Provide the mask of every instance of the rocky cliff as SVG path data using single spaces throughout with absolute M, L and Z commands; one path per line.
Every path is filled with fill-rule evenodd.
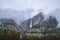
M 44 15 L 43 17 L 42 12 L 40 12 L 40 13 L 33 17 L 34 18 L 29 18 L 29 19 L 21 23 L 20 26 L 23 30 L 26 29 L 30 28 L 30 26 L 37 25 L 38 24 L 42 24 L 42 23 L 44 19 Z

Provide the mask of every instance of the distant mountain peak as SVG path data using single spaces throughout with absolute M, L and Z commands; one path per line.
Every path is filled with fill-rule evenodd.
M 44 19 L 44 17 L 41 11 L 40 13 L 39 13 L 33 17 L 28 19 L 28 20 L 25 21 L 20 24 L 20 27 L 24 28 L 22 29 L 27 29 L 34 25 L 41 24 Z

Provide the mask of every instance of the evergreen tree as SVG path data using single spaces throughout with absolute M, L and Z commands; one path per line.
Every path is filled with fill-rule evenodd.
M 57 19 L 55 17 L 51 16 L 50 16 L 47 23 L 48 24 L 47 27 L 52 28 L 50 27 L 54 28 L 57 27 L 58 23 Z
M 47 20 L 46 19 L 44 24 L 43 24 L 45 27 L 43 32 L 42 30 L 42 35 L 43 33 L 45 37 L 46 35 L 47 34 L 54 33 L 55 35 L 57 24 L 58 26 L 58 22 L 56 18 L 52 16 L 50 16 Z

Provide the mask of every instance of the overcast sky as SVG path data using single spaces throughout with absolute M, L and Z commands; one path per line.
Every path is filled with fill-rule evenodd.
M 0 0 L 0 8 L 5 9 L 9 8 L 12 9 L 16 10 L 15 9 L 17 10 L 21 10 L 32 9 L 36 10 L 43 9 L 46 14 L 48 12 L 55 8 L 60 8 L 60 0 Z
M 2 9 L 6 9 L 19 10 L 27 10 L 28 12 L 28 9 L 33 10 L 34 10 L 33 13 L 33 15 L 37 14 L 35 13 L 37 10 L 41 10 L 46 14 L 51 11 L 51 10 L 56 8 L 60 8 L 60 0 L 0 0 L 0 8 Z M 25 12 L 25 14 L 26 14 L 26 13 Z

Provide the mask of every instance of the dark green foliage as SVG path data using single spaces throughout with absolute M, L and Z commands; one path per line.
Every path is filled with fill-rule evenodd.
M 29 36 L 25 36 L 22 40 L 39 40 L 39 37 L 31 36 L 27 37 Z
M 33 26 L 31 27 L 33 28 L 40 28 L 40 25 L 38 24 Z
M 20 34 L 16 32 L 12 31 L 8 31 L 6 30 L 0 29 L 0 40 L 20 40 Z
M 46 20 L 48 20 L 47 25 L 47 27 L 50 27 L 48 28 L 53 27 L 51 28 L 57 27 L 58 23 L 57 19 L 55 17 L 51 16 L 50 15 L 49 19 Z
M 56 18 L 52 16 L 51 16 L 44 22 L 46 22 L 44 26 L 45 26 L 44 31 L 41 32 L 45 35 L 48 34 L 52 33 L 51 34 L 53 33 L 56 34 L 57 32 L 56 28 L 58 24 L 58 22 Z
M 5 33 L 7 33 L 5 29 L 4 32 Z
M 20 40 L 20 37 L 14 34 L 0 34 L 0 40 Z
M 4 30 L 0 29 L 0 34 L 4 33 Z

